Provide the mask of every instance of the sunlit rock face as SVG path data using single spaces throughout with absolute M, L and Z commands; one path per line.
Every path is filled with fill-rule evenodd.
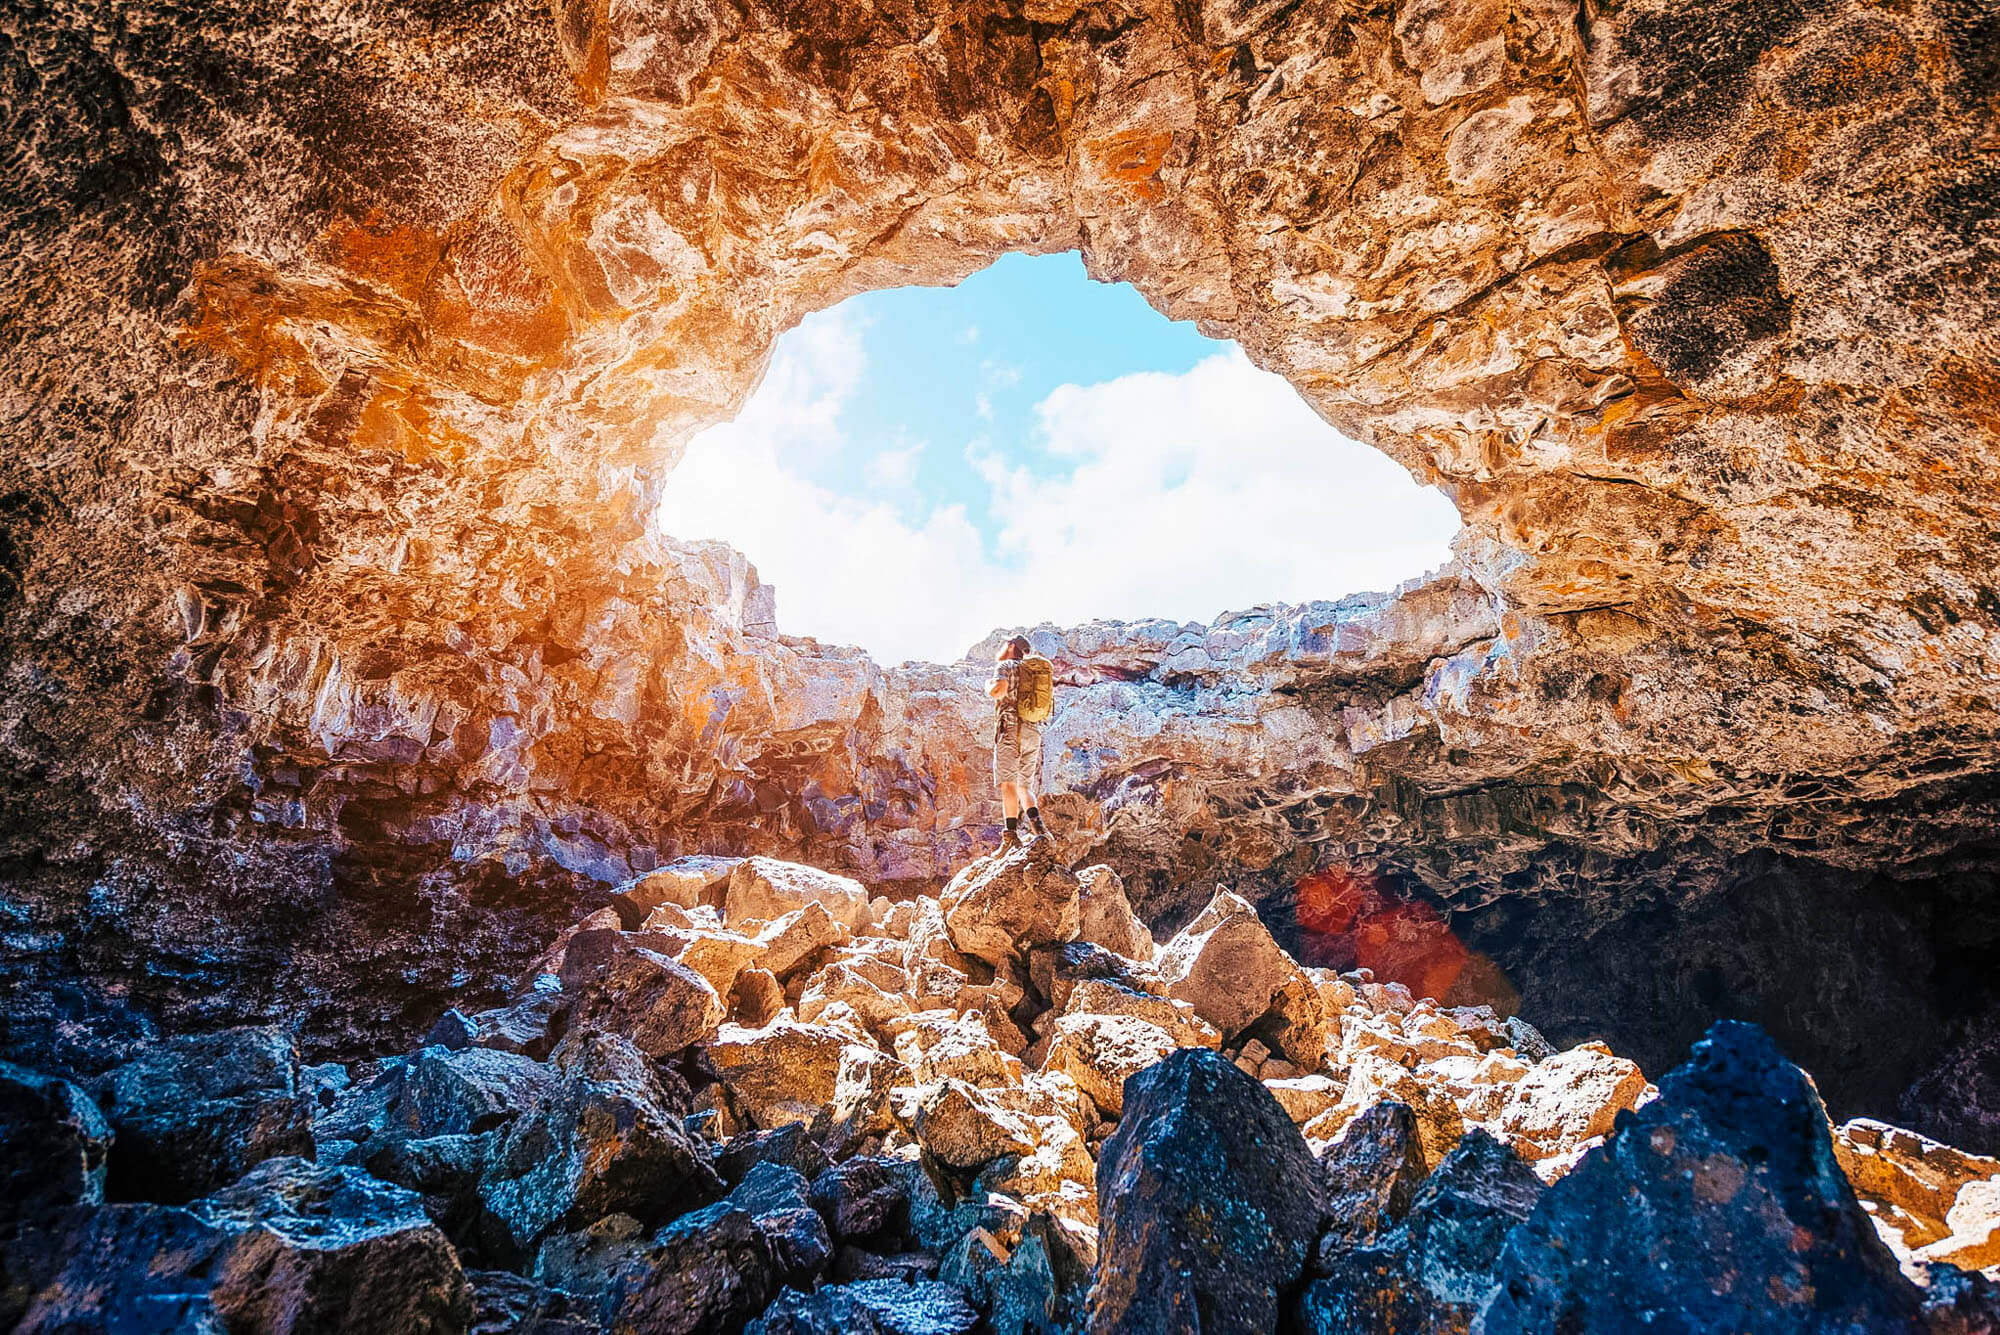
M 1457 568 L 1397 595 L 1219 621 L 1050 633 L 1068 683 L 1050 774 L 1095 801 L 1088 830 L 1156 921 L 1185 918 L 1217 882 L 1243 884 L 1280 920 L 1307 870 L 1350 863 L 1437 898 L 1555 1032 L 1609 1032 L 1644 1062 L 1666 1062 L 1716 1013 L 1754 1013 L 1828 1088 L 1980 1145 L 1996 1144 L 1994 810 L 1996 336 L 1995 23 L 1977 6 L 1425 4 L 1364 11 L 1324 4 L 738 6 L 676 5 L 17 9 L 5 26 L 6 236 L 0 478 L 0 856 L 7 887 L 8 1044 L 60 1068 L 104 1068 L 152 1030 L 298 1018 L 310 1048 L 356 1050 L 417 1032 L 443 996 L 495 991 L 549 934 L 624 878 L 686 851 L 780 851 L 888 885 L 937 884 L 991 833 L 976 665 L 893 668 L 778 634 L 771 600 L 741 557 L 649 536 L 649 510 L 685 439 L 743 402 L 780 330 L 853 292 L 957 280 L 1003 252 L 1069 249 L 1288 377 L 1327 418 L 1448 491 L 1466 519 Z

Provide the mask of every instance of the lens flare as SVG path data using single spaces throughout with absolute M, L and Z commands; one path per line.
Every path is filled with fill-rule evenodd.
M 1332 866 L 1309 874 L 1296 882 L 1296 915 L 1305 963 L 1344 970 L 1367 967 L 1379 982 L 1401 982 L 1417 997 L 1432 997 L 1447 1005 L 1489 1004 L 1505 1016 L 1518 1008 L 1519 995 L 1492 959 L 1467 947 L 1452 930 L 1445 916 L 1433 904 L 1402 895 L 1371 870 Z

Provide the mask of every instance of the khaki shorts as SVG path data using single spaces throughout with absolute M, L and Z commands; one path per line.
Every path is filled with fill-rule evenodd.
M 995 726 L 993 771 L 995 784 L 1018 784 L 1033 788 L 1039 788 L 1041 769 L 1042 733 L 1040 725 L 1022 722 L 1011 716 L 1000 716 Z

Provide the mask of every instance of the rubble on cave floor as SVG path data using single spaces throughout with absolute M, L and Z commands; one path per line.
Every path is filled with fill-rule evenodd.
M 1810 1081 L 1751 1026 L 1722 1024 L 1661 1087 L 1599 1043 L 1554 1052 L 1520 1019 L 1441 1005 L 1369 975 L 1303 967 L 1277 945 L 1247 902 L 1227 892 L 1157 946 L 1108 868 L 1072 872 L 1048 843 L 970 863 L 937 897 L 890 903 L 843 876 L 764 858 L 688 860 L 638 880 L 549 945 L 502 1007 L 442 1017 L 419 1051 L 359 1065 L 298 1068 L 280 1030 L 235 1030 L 167 1044 L 93 1088 L 0 1065 L 5 1250 L 0 1315 L 23 1331 L 440 1332 L 862 1332 L 1241 1331 L 1622 1331 L 1663 1319 L 1673 1329 L 1982 1331 L 2000 1327 L 2000 1164 L 1876 1122 L 1831 1128 Z

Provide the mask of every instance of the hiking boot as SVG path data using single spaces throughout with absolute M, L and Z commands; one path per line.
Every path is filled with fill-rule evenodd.
M 1049 831 L 1038 810 L 1030 814 L 1028 818 L 1035 836 L 1043 838 L 1049 837 Z
M 1016 830 L 1009 829 L 1004 832 L 996 852 L 1003 855 L 1021 849 L 1025 846 L 1020 836 Z

